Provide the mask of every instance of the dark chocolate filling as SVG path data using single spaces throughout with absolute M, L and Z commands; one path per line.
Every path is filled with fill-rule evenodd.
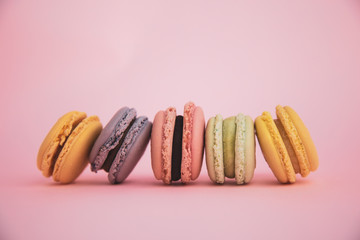
M 172 181 L 176 181 L 180 179 L 181 177 L 181 171 L 182 151 L 182 145 L 183 125 L 183 116 L 179 115 L 178 114 L 175 121 L 175 125 L 173 137 L 172 152 L 171 173 L 171 177 Z
M 112 164 L 115 159 L 116 155 L 124 141 L 125 138 L 132 125 L 135 121 L 135 118 L 129 125 L 125 131 L 123 135 L 119 141 L 116 147 L 109 152 L 107 157 L 102 167 L 106 172 L 109 172 L 110 168 Z

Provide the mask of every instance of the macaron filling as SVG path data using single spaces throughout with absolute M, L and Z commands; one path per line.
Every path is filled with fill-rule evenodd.
M 238 114 L 236 117 L 235 121 L 236 127 L 235 148 L 235 177 L 237 184 L 244 184 L 245 182 L 245 170 L 246 164 L 245 157 L 245 145 L 246 131 L 245 116 L 242 114 Z
M 121 145 L 123 140 L 136 118 L 136 111 L 133 109 L 128 109 L 117 123 L 115 127 L 115 130 L 102 146 L 100 148 L 97 155 L 96 155 L 95 159 L 91 164 L 91 171 L 97 172 L 98 170 L 103 169 L 108 172 L 115 157 L 117 152 Z
M 182 155 L 182 151 L 183 131 L 183 116 L 179 115 L 176 118 L 173 139 L 172 149 L 171 170 L 171 180 L 174 181 L 178 181 L 181 177 L 181 171 Z
M 282 165 L 288 179 L 289 183 L 294 183 L 295 181 L 295 173 L 291 161 L 284 143 L 278 130 L 269 112 L 264 112 L 261 117 L 261 119 L 265 124 L 269 132 L 275 146 Z
M 112 177 L 109 176 L 109 180 L 112 179 L 111 182 L 114 183 L 117 175 L 123 165 L 129 151 L 135 142 L 137 138 L 141 132 L 144 128 L 148 121 L 148 117 L 138 117 L 131 126 L 127 133 L 126 133 L 122 143 L 118 151 L 111 165 L 110 175 L 111 173 Z

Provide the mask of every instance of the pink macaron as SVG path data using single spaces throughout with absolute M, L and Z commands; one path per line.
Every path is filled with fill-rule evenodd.
M 159 111 L 154 118 L 151 136 L 151 150 L 152 168 L 156 179 L 160 180 L 169 185 L 173 181 L 181 180 L 182 183 L 187 183 L 198 178 L 201 170 L 204 150 L 204 137 L 205 123 L 204 114 L 202 108 L 197 106 L 191 102 L 185 103 L 183 116 L 176 114 L 176 108 L 170 107 L 164 111 Z

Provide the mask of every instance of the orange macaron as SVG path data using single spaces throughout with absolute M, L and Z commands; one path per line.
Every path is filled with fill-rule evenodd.
M 85 113 L 76 111 L 72 111 L 64 115 L 56 122 L 43 141 L 38 152 L 37 161 L 37 166 L 44 176 L 48 177 L 52 176 L 54 181 L 62 183 L 71 183 L 79 176 L 87 165 L 90 151 L 96 139 L 102 130 L 102 126 L 97 116 L 93 116 L 87 117 Z

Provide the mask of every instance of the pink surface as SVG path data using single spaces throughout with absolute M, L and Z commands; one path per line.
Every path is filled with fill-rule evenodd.
M 0 124 L 1 158 L 0 239 L 153 239 L 183 239 L 194 235 L 202 239 L 227 239 L 231 238 L 257 239 L 360 239 L 360 199 L 358 170 L 360 166 L 358 155 L 360 84 L 360 4 L 356 1 L 189 1 L 177 4 L 166 1 L 119 2 L 81 1 L 0 1 L 0 95 L 1 117 Z M 131 176 L 121 185 L 109 186 L 106 173 L 92 174 L 88 168 L 75 184 L 60 186 L 43 177 L 36 167 L 37 150 L 48 131 L 62 114 L 71 110 L 85 111 L 89 115 L 97 114 L 104 125 L 121 106 L 135 107 L 140 115 L 145 115 L 152 119 L 158 110 L 171 106 L 181 109 L 190 99 L 204 110 L 206 120 L 217 113 L 227 117 L 241 112 L 254 118 L 267 109 L 275 116 L 275 106 L 279 104 L 292 106 L 300 115 L 311 132 L 319 153 L 320 163 L 318 171 L 292 185 L 278 185 L 266 164 L 257 143 L 257 167 L 252 183 L 246 186 L 225 185 L 216 187 L 209 182 L 204 164 L 199 180 L 186 186 L 165 186 L 152 175 L 149 147 Z

